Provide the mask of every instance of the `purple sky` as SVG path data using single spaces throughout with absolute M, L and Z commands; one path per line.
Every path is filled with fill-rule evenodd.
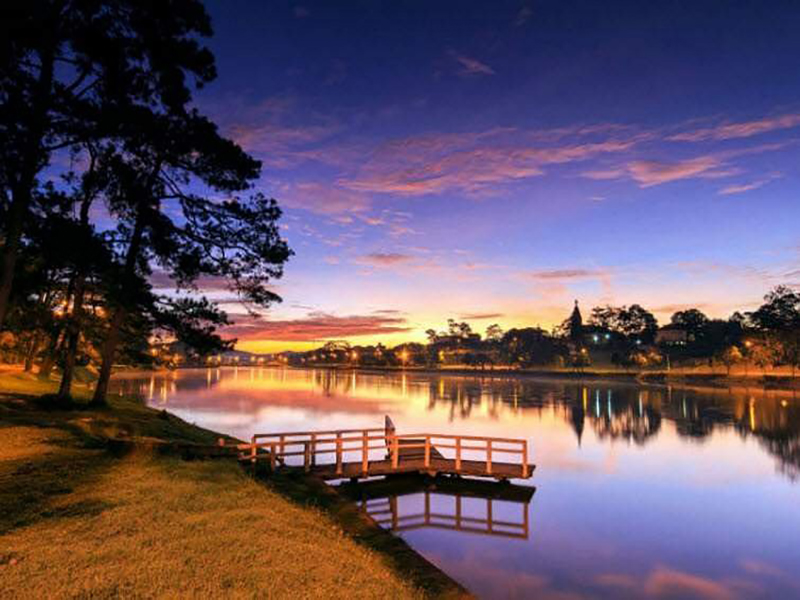
M 772 285 L 800 282 L 800 204 L 797 199 L 800 128 L 800 4 L 794 2 L 680 1 L 386 2 L 372 0 L 361 2 L 209 2 L 220 78 L 199 95 L 197 104 L 265 165 L 259 187 L 285 207 L 284 232 L 296 253 L 277 288 L 285 300 L 257 324 L 244 319 L 232 330 L 245 350 L 268 350 L 309 347 L 329 339 L 390 343 L 423 339 L 425 328 L 441 328 L 449 317 L 470 320 L 477 331 L 496 321 L 503 327 L 555 324 L 566 318 L 576 297 L 587 313 L 592 305 L 642 303 L 664 321 L 677 309 L 695 305 L 714 317 L 752 308 Z

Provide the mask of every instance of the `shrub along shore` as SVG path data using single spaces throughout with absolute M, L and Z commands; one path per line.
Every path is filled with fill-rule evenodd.
M 17 370 L 0 373 L 0 597 L 90 597 L 123 596 L 144 597 L 183 596 L 373 598 L 469 597 L 465 590 L 395 536 L 383 530 L 329 486 L 310 477 L 288 475 L 265 480 L 252 478 L 232 459 L 190 460 L 154 450 L 155 446 L 213 444 L 222 435 L 192 425 L 166 412 L 151 409 L 130 398 L 112 398 L 107 409 L 90 409 L 82 404 L 89 398 L 89 386 L 76 386 L 76 403 L 54 407 L 50 396 L 56 385 Z

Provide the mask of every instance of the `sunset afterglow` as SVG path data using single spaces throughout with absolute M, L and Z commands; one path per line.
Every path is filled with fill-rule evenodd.
M 425 328 L 442 326 L 448 317 L 470 321 L 478 332 L 495 321 L 505 328 L 538 324 L 547 328 L 565 319 L 576 297 L 585 305 L 641 303 L 663 321 L 681 307 L 696 306 L 713 317 L 753 308 L 772 285 L 798 282 L 798 204 L 796 197 L 800 107 L 796 74 L 800 45 L 797 13 L 748 2 L 733 10 L 690 4 L 664 18 L 657 3 L 622 2 L 612 11 L 605 3 L 549 1 L 523 6 L 501 3 L 487 12 L 481 3 L 422 3 L 411 10 L 391 3 L 343 7 L 324 2 L 252 4 L 246 11 L 228 11 L 225 3 L 209 2 L 216 33 L 210 44 L 218 59 L 219 77 L 196 101 L 223 129 L 265 165 L 258 188 L 278 199 L 285 210 L 283 233 L 296 253 L 275 289 L 285 300 L 254 322 L 236 303 L 225 306 L 238 323 L 227 331 L 247 350 L 307 349 L 332 338 L 357 343 L 422 341 Z

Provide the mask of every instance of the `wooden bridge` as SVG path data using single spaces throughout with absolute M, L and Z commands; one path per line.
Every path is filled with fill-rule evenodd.
M 421 433 L 415 434 L 398 434 L 391 419 L 387 415 L 384 428 L 271 433 L 254 435 L 249 444 L 238 444 L 239 459 L 253 464 L 266 463 L 272 471 L 287 468 L 301 468 L 326 480 L 363 478 L 408 473 L 418 473 L 431 475 L 446 474 L 461 476 L 487 477 L 502 480 L 531 477 L 534 466 L 528 464 L 528 451 L 527 440 L 478 436 Z M 498 456 L 506 460 L 497 460 Z

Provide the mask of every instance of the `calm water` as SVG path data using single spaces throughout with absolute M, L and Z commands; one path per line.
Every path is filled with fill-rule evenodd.
M 765 392 L 755 389 L 705 390 L 598 383 L 579 383 L 517 378 L 482 378 L 413 374 L 377 374 L 308 370 L 230 368 L 191 370 L 118 379 L 118 390 L 141 392 L 153 406 L 163 407 L 196 424 L 244 438 L 255 432 L 383 426 L 383 414 L 390 414 L 401 431 L 453 432 L 528 438 L 537 469 L 533 478 L 519 484 L 537 487 L 529 503 L 522 497 L 488 500 L 483 497 L 461 497 L 450 489 L 434 493 L 411 489 L 397 497 L 374 497 L 364 506 L 387 527 L 394 527 L 413 547 L 479 596 L 490 598 L 800 598 L 800 397 L 789 392 Z

